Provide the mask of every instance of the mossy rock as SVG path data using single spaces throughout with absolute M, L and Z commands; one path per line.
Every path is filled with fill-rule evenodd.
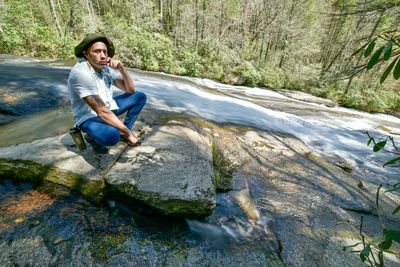
M 103 180 L 88 180 L 81 176 L 70 171 L 59 168 L 52 165 L 43 165 L 32 161 L 24 160 L 0 159 L 0 179 L 9 179 L 17 181 L 21 181 L 30 182 L 36 184 L 41 184 L 44 182 L 50 182 L 68 187 L 70 189 L 79 192 L 89 200 L 95 203 L 100 203 L 104 197 L 104 189 L 105 185 Z

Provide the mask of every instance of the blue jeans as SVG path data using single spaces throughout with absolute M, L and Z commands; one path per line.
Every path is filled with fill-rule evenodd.
M 94 140 L 98 144 L 105 146 L 110 146 L 114 145 L 119 142 L 120 138 L 120 133 L 118 129 L 112 126 L 105 123 L 98 117 L 92 117 L 81 123 L 79 127 L 85 132 L 89 134 Z M 118 116 L 126 112 L 127 114 L 125 119 L 124 124 L 127 128 L 131 130 L 142 109 L 146 102 L 146 95 L 141 92 L 137 92 L 133 94 L 124 93 L 114 98 L 119 108 L 118 110 L 113 110 L 114 114 Z

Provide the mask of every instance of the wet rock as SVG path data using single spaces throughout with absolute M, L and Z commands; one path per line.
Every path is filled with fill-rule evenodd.
M 54 266 L 56 263 L 56 258 L 54 258 L 48 250 L 42 238 L 38 236 L 34 237 L 30 237 L 13 240 L 9 246 L 4 242 L 0 244 L 0 265 L 3 266 Z
M 202 223 L 191 227 L 191 231 L 199 236 L 210 248 L 189 246 L 180 250 L 176 245 L 164 244 L 155 245 L 156 241 L 137 242 L 129 240 L 109 246 L 109 242 L 81 248 L 71 252 L 74 263 L 90 265 L 98 260 L 114 264 L 161 265 L 185 266 L 189 263 L 195 265 L 207 264 L 227 266 L 248 264 L 256 266 L 264 266 L 281 259 L 286 266 L 363 266 L 358 254 L 341 251 L 344 245 L 350 245 L 360 241 L 359 233 L 360 215 L 365 217 L 365 234 L 368 240 L 381 231 L 375 209 L 375 196 L 377 185 L 363 180 L 362 186 L 358 186 L 361 178 L 338 167 L 335 159 L 320 156 L 314 153 L 302 142 L 293 136 L 247 128 L 217 125 L 184 117 L 165 116 L 161 119 L 153 113 L 149 120 L 144 119 L 142 123 L 148 126 L 143 132 L 145 141 L 141 147 L 127 148 L 123 145 L 113 148 L 111 155 L 98 156 L 89 150 L 82 152 L 77 151 L 68 135 L 45 139 L 0 149 L 0 177 L 36 178 L 45 177 L 49 180 L 71 187 L 74 183 L 67 183 L 71 173 L 92 182 L 101 181 L 96 192 L 102 197 L 105 189 L 109 189 L 126 199 L 137 199 L 166 214 L 175 215 L 212 215 L 205 218 Z M 397 193 L 381 193 L 380 203 L 383 220 L 390 229 L 396 229 L 399 220 L 392 213 L 400 199 Z M 229 191 L 219 194 L 216 202 L 213 179 L 215 172 L 220 172 L 231 174 L 228 181 Z M 55 250 L 68 245 L 72 241 L 54 238 L 49 240 Z M 219 255 L 213 247 L 237 246 L 237 250 Z M 391 266 L 399 265 L 399 259 L 394 256 L 390 259 Z M 10 259 L 7 255 L 0 263 L 9 264 Z M 2 247 L 10 253 L 9 242 Z M 64 172 L 63 176 L 57 180 L 53 177 Z M 213 153 L 212 142 L 219 153 Z M 89 250 L 100 247 L 100 251 Z M 79 186 L 77 192 L 86 186 Z
M 261 218 L 268 218 L 269 227 L 279 244 L 279 251 L 284 263 L 288 266 L 364 266 L 357 254 L 342 251 L 343 246 L 360 242 L 359 229 L 359 220 L 361 215 L 368 216 L 373 221 L 368 224 L 379 226 L 379 222 L 376 215 L 375 202 L 376 185 L 365 182 L 362 187 L 358 186 L 360 178 L 338 166 L 336 159 L 323 158 L 315 154 L 303 143 L 293 136 L 287 136 L 276 133 L 259 131 L 252 129 L 227 127 L 214 130 L 214 142 L 224 149 L 224 154 L 230 155 L 230 160 L 237 163 L 239 167 L 233 174 L 231 185 L 234 190 L 227 192 L 230 206 L 237 205 L 247 216 L 249 221 L 255 225 L 262 224 Z M 398 196 L 381 194 L 381 213 L 385 221 L 394 225 L 396 218 L 391 214 L 399 200 Z M 373 229 L 365 229 L 367 237 L 375 237 L 377 232 L 383 231 L 378 226 Z M 399 264 L 400 260 L 395 257 L 390 257 L 393 263 Z M 250 225 L 242 228 L 247 230 L 244 235 L 250 230 Z M 230 214 L 231 217 L 238 217 L 240 214 Z M 217 208 L 221 210 L 221 202 Z
M 148 125 L 138 122 L 140 128 L 139 133 L 147 135 L 145 144 L 140 147 L 128 148 L 122 142 L 112 148 L 109 154 L 103 155 L 94 153 L 90 147 L 83 151 L 77 150 L 69 134 L 42 139 L 31 142 L 0 148 L 0 178 L 7 178 L 23 180 L 37 183 L 50 182 L 63 185 L 81 193 L 91 201 L 98 203 L 104 200 L 106 182 L 112 188 L 113 192 L 118 192 L 140 201 L 168 215 L 181 215 L 199 217 L 211 214 L 215 207 L 215 191 L 212 162 L 211 147 L 209 140 L 194 129 L 189 128 L 183 123 L 171 121 L 164 116 L 161 121 L 158 117 L 154 119 L 155 128 L 151 129 Z
M 155 128 L 146 138 L 142 146 L 124 151 L 121 156 L 105 177 L 106 183 L 114 192 L 118 192 L 145 203 L 167 215 L 180 215 L 200 217 L 211 214 L 215 208 L 216 196 L 213 181 L 212 154 L 209 141 L 197 132 L 171 120 L 167 125 Z
M 352 172 L 352 168 L 350 164 L 348 162 L 341 160 L 337 160 L 336 162 L 335 160 L 335 165 L 342 169 L 343 170 L 350 173 Z
M 102 155 L 96 154 L 90 148 L 83 151 L 79 151 L 74 144 L 72 139 L 68 133 L 63 135 L 47 138 L 17 145 L 0 148 L 0 178 L 6 178 L 23 180 L 37 183 L 50 182 L 62 185 L 81 193 L 90 200 L 97 203 L 102 202 L 104 195 L 104 183 L 102 175 L 108 169 L 118 156 L 125 146 L 120 144 L 112 148 L 110 154 Z

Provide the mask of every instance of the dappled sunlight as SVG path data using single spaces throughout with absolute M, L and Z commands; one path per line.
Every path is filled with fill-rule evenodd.
M 3 216 L 23 216 L 28 215 L 32 216 L 33 214 L 42 212 L 51 206 L 57 197 L 53 194 L 48 193 L 35 189 L 34 190 L 26 192 L 15 197 L 10 194 L 7 196 L 1 198 L 0 205 L 0 211 Z

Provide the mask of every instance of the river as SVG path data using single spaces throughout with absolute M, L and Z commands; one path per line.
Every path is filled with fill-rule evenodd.
M 166 222 L 164 218 L 154 219 L 154 215 L 143 215 L 129 209 L 114 201 L 109 202 L 106 209 L 95 208 L 78 196 L 63 198 L 63 191 L 49 194 L 43 189 L 24 184 L 16 185 L 7 180 L 0 187 L 0 205 L 1 223 L 5 227 L 0 232 L 0 239 L 11 241 L 20 236 L 26 238 L 32 233 L 32 229 L 49 238 L 51 245 L 46 244 L 49 251 L 58 251 L 56 244 L 73 240 L 79 244 L 73 247 L 67 242 L 64 249 L 74 257 L 77 265 L 87 263 L 92 264 L 116 264 L 135 263 L 139 265 L 174 265 L 174 259 L 182 265 L 180 253 L 192 264 L 206 262 L 210 265 L 238 265 L 249 262 L 253 265 L 278 264 L 279 260 L 273 251 L 277 249 L 260 243 L 262 229 L 254 228 L 255 234 L 251 239 L 245 239 L 236 233 L 243 223 L 237 221 L 234 228 L 213 222 L 182 221 Z M 400 142 L 400 119 L 389 115 L 381 114 L 371 114 L 332 105 L 319 99 L 307 100 L 302 92 L 225 85 L 207 79 L 183 77 L 134 69 L 129 69 L 137 90 L 145 93 L 148 98 L 145 110 L 165 111 L 190 115 L 216 122 L 252 127 L 294 136 L 303 142 L 316 154 L 325 158 L 339 159 L 352 167 L 353 174 L 375 184 L 393 184 L 398 178 L 397 168 L 393 166 L 382 168 L 382 164 L 392 158 L 384 153 L 374 153 L 371 146 L 367 146 L 368 138 L 366 131 L 378 139 L 390 135 Z M 74 62 L 63 60 L 48 60 L 0 54 L 0 145 L 4 146 L 47 136 L 63 133 L 67 130 L 60 121 L 71 118 L 66 85 L 68 74 Z M 40 208 L 47 203 L 58 203 L 55 208 L 40 214 Z M 217 204 L 226 201 L 223 193 L 217 197 Z M 130 258 L 126 251 L 139 255 L 136 259 Z M 51 230 L 45 230 L 42 221 L 51 226 Z M 12 205 L 21 205 L 20 210 L 13 210 Z M 90 260 L 84 250 L 93 255 Z M 29 205 L 35 205 L 39 208 L 29 209 Z M 17 201 L 25 198 L 27 203 Z M 230 247 L 222 253 L 221 248 Z M 146 225 L 150 217 L 152 222 Z

